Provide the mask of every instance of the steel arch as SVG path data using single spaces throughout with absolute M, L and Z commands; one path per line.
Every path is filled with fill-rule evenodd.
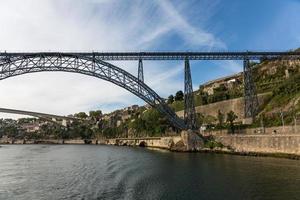
M 96 58 L 95 56 L 91 57 L 80 55 L 57 53 L 53 53 L 49 54 L 45 53 L 34 53 L 30 54 L 4 57 L 0 57 L 0 80 L 2 80 L 11 77 L 29 73 L 49 71 L 58 71 L 71 72 L 83 74 L 96 77 L 113 83 L 131 92 L 165 115 L 173 126 L 179 129 L 186 129 L 186 126 L 183 120 L 176 115 L 174 111 L 170 108 L 158 94 L 143 82 L 139 81 L 137 77 L 118 67 L 109 63 Z

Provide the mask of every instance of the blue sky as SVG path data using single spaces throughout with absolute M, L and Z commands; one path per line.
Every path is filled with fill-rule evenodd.
M 0 41 L 2 51 L 139 51 L 243 51 L 247 50 L 260 51 L 284 51 L 300 47 L 300 0 L 253 0 L 249 1 L 237 0 L 152 0 L 88 0 L 84 1 L 76 0 L 2 0 L 0 4 L 0 22 L 1 26 Z M 0 106 L 4 107 L 60 114 L 66 114 L 94 109 L 100 109 L 106 112 L 136 103 L 143 104 L 141 100 L 123 89 L 101 80 L 76 74 L 56 73 L 37 73 L 11 78 L 0 82 Z M 158 62 L 146 61 L 144 65 L 146 83 L 157 91 L 161 96 L 165 97 L 183 88 L 183 62 Z M 206 81 L 241 71 L 241 63 L 233 61 L 191 61 L 194 89 Z M 137 62 L 114 62 L 119 66 L 136 75 L 137 71 Z M 10 115 L 0 115 L 6 117 Z

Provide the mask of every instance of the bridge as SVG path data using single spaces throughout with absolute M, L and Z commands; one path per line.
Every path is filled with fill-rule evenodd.
M 257 113 L 258 103 L 255 86 L 252 76 L 252 69 L 250 65 L 250 60 L 276 59 L 287 60 L 300 59 L 300 52 L 253 52 L 248 51 L 244 52 L 4 52 L 0 53 L 0 80 L 24 74 L 37 72 L 50 71 L 60 71 L 78 73 L 96 77 L 113 83 L 131 92 L 165 115 L 173 126 L 179 129 L 196 129 L 196 115 L 193 97 L 193 93 L 190 64 L 190 60 L 243 60 L 243 65 L 245 108 L 245 118 L 254 118 Z M 164 99 L 161 97 L 144 82 L 143 65 L 143 60 L 184 60 L 184 119 L 179 118 L 171 108 L 166 104 Z M 137 77 L 119 67 L 108 62 L 121 60 L 138 60 L 138 75 Z
M 48 121 L 52 121 L 53 122 L 58 123 L 58 120 L 61 120 L 61 125 L 63 126 L 67 126 L 67 121 L 72 122 L 77 120 L 81 120 L 81 119 L 73 117 L 69 117 L 56 115 L 43 113 L 28 111 L 12 109 L 4 108 L 0 108 L 0 112 L 3 113 L 18 114 L 22 115 L 26 115 L 35 117 L 44 119 Z

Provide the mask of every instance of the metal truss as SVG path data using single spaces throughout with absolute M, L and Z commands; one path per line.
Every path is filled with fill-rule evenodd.
M 48 71 L 50 72 L 61 71 L 78 73 L 96 77 L 113 83 L 129 91 L 142 99 L 150 105 L 164 114 L 173 126 L 179 129 L 186 129 L 186 126 L 183 120 L 178 117 L 175 113 L 164 101 L 159 95 L 143 82 L 142 82 L 136 77 L 122 69 L 111 64 L 101 60 L 96 56 L 86 56 L 78 54 L 56 53 L 37 53 L 33 54 L 28 54 L 10 55 L 6 54 L 5 56 L 0 57 L 0 80 L 24 74 L 38 72 Z
M 244 114 L 245 118 L 250 118 L 250 116 L 253 120 L 258 111 L 258 105 L 259 107 L 258 101 L 255 84 L 253 80 L 252 67 L 251 69 L 250 63 L 248 58 L 245 58 L 243 62 L 244 76 Z
M 144 82 L 143 66 L 143 61 L 140 59 L 139 58 L 138 69 L 138 78 L 139 82 Z
M 282 59 L 286 60 L 293 59 L 300 59 L 300 52 L 253 52 L 247 51 L 245 52 L 71 52 L 61 53 L 62 54 L 69 54 L 80 57 L 86 57 L 95 58 L 99 60 L 183 60 L 187 59 L 192 60 L 244 60 L 246 55 L 249 60 L 272 59 Z M 12 53 L 0 52 L 0 57 L 7 57 L 30 56 L 40 54 L 47 56 L 52 56 L 58 54 L 60 54 L 56 52 L 28 53 Z
M 196 119 L 196 115 L 194 103 L 193 91 L 191 73 L 189 61 L 187 58 L 185 61 L 185 67 L 184 72 L 185 70 L 185 76 L 184 81 L 185 81 L 184 100 L 184 117 L 185 123 L 188 129 L 190 129 L 194 130 L 197 128 Z
M 248 60 L 273 59 L 289 60 L 296 59 L 300 59 L 300 52 L 250 52 L 245 52 L 90 52 L 82 52 L 66 53 L 52 52 L 30 53 L 14 53 L 0 52 L 0 80 L 10 77 L 28 73 L 44 71 L 63 71 L 79 73 L 97 77 L 111 82 L 124 88 L 139 97 L 152 106 L 156 108 L 161 112 L 165 114 L 172 124 L 179 129 L 196 128 L 196 121 L 194 104 L 192 96 L 193 92 L 190 70 L 189 60 L 244 60 L 244 74 L 245 96 L 245 117 L 254 117 L 257 113 L 258 102 L 255 87 L 252 76 L 251 68 Z M 144 83 L 143 68 L 143 60 L 185 60 L 185 109 L 184 113 L 185 123 L 167 106 L 162 98 Z M 139 60 L 138 77 L 132 75 L 124 70 L 106 62 L 112 60 Z

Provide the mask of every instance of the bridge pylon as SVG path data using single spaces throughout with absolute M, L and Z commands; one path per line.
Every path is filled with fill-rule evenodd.
M 250 62 L 248 58 L 245 58 L 243 62 L 243 66 L 244 84 L 244 117 L 247 118 L 252 118 L 253 121 L 258 111 L 258 105 L 259 107 L 258 101 L 255 84 L 253 78 L 252 69 L 250 65 Z
M 184 82 L 185 86 L 184 91 L 184 120 L 187 128 L 190 129 L 194 130 L 197 128 L 196 119 L 196 115 L 194 102 L 193 91 L 191 73 L 189 59 L 186 58 L 185 61 L 185 66 L 184 71 L 185 75 Z
M 138 70 L 138 78 L 140 82 L 144 82 L 143 66 L 143 62 L 142 59 L 139 59 Z
M 143 84 L 144 80 L 143 67 L 143 63 L 142 59 L 139 59 L 138 64 L 138 80 L 141 84 L 141 81 Z M 139 89 L 141 92 L 141 88 L 139 85 Z

